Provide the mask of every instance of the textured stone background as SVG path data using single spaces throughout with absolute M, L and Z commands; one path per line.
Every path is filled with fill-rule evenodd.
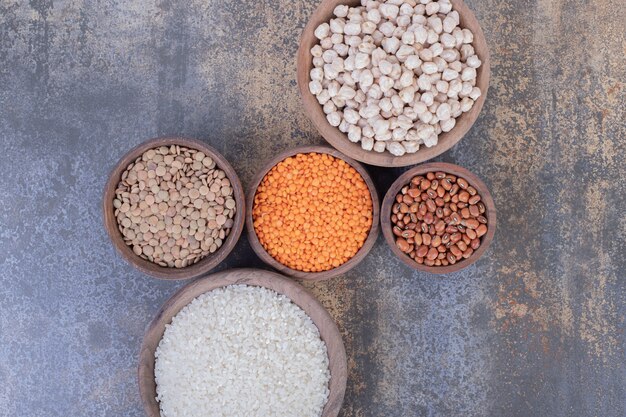
M 343 332 L 349 357 L 350 379 L 342 416 L 559 416 L 625 417 L 626 413 L 625 315 L 626 311 L 626 219 L 625 36 L 626 8 L 621 0 L 468 0 L 486 33 L 493 60 L 491 87 L 480 119 L 462 142 L 437 160 L 456 162 L 475 172 L 490 186 L 500 213 L 496 240 L 484 258 L 465 271 L 442 278 L 411 271 L 394 258 L 381 237 L 368 259 L 347 275 L 331 281 L 308 286 L 323 300 Z M 0 291 L 0 416 L 142 416 L 134 373 L 143 330 L 159 307 L 181 284 L 160 282 L 137 272 L 116 255 L 102 228 L 100 206 L 102 189 L 109 170 L 127 149 L 152 136 L 175 134 L 201 138 L 229 157 L 246 186 L 264 161 L 278 151 L 301 144 L 323 143 L 301 109 L 295 81 L 295 54 L 300 33 L 317 2 L 282 0 L 96 1 L 0 0 Z M 244 238 L 222 268 L 260 265 Z M 400 171 L 373 169 L 381 194 Z

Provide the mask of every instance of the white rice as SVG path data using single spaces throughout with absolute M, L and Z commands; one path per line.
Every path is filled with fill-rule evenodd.
M 305 312 L 287 297 L 265 288 L 242 285 L 232 285 L 202 294 L 181 310 L 168 325 L 156 351 L 155 373 L 157 397 L 162 417 L 319 417 L 328 398 L 330 376 L 327 351 L 317 328 Z

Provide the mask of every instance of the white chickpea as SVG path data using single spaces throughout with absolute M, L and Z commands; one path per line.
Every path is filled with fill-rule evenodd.
M 471 55 L 473 56 L 469 56 L 466 60 L 466 63 L 469 67 L 474 68 L 479 68 L 481 64 L 481 60 L 475 55 Z
M 340 17 L 345 17 L 348 15 L 349 7 L 350 6 L 344 5 L 340 5 L 336 6 L 333 12 L 335 16 Z
M 444 49 L 442 53 L 441 52 L 441 57 L 449 63 L 459 59 L 460 57 L 459 52 L 455 49 Z
M 393 79 L 387 76 L 384 75 L 379 78 L 379 85 L 382 91 L 385 92 L 389 90 L 393 87 L 394 83 Z
M 475 54 L 475 51 L 472 45 L 468 44 L 463 44 L 460 49 L 461 59 L 465 61 L 471 56 Z
M 415 43 L 422 44 L 426 43 L 426 42 L 428 38 L 428 30 L 422 25 L 418 25 L 414 31 L 414 35 Z
M 338 127 L 339 130 L 343 133 L 347 133 L 351 124 L 348 123 L 344 120 L 342 120 Z
M 336 97 L 332 97 L 331 99 L 335 105 L 339 108 L 341 108 L 345 107 L 346 101 L 345 99 L 335 96 Z
M 355 143 L 360 141 L 362 137 L 362 129 L 359 127 L 354 125 L 350 125 L 348 128 L 348 138 L 350 141 Z
M 444 80 L 440 80 L 435 83 L 436 90 L 441 93 L 447 93 L 449 85 L 447 81 Z
M 413 121 L 417 116 L 413 108 L 409 107 L 405 107 L 402 114 L 397 117 L 397 127 L 404 129 L 408 131 L 413 125 Z M 408 114 L 410 111 L 411 115 Z
M 437 72 L 437 65 L 433 62 L 424 62 L 421 66 L 423 73 L 428 75 L 433 74 L 436 72 Z
M 444 18 L 443 23 L 443 31 L 448 34 L 452 32 L 457 25 L 457 24 L 456 20 L 451 16 L 449 15 Z
M 400 91 L 398 95 L 403 102 L 408 104 L 413 102 L 415 94 L 415 88 L 411 86 L 408 86 Z
M 385 151 L 386 149 L 386 143 L 382 141 L 377 141 L 374 143 L 373 150 L 376 152 L 381 153 Z
M 476 78 L 476 69 L 472 67 L 467 67 L 462 70 L 461 77 L 462 81 L 468 81 L 472 80 Z
M 426 5 L 426 14 L 429 16 L 433 15 L 439 12 L 439 9 L 440 7 L 438 2 L 432 2 L 427 4 Z
M 395 25 L 391 22 L 387 21 L 379 25 L 378 29 L 384 36 L 388 38 L 392 36 L 395 29 Z
M 331 37 L 326 37 L 320 41 L 320 45 L 324 50 L 329 49 L 330 49 L 333 47 L 333 43 Z
M 421 95 L 421 101 L 428 106 L 432 105 L 434 102 L 434 95 L 429 90 Z
M 398 49 L 396 53 L 396 56 L 400 62 L 404 62 L 408 56 L 410 56 L 414 54 L 415 50 L 412 46 L 402 44 Z
M 341 114 L 339 112 L 335 111 L 327 115 L 327 120 L 331 126 L 338 127 L 341 122 L 342 118 Z
M 367 12 L 367 20 L 375 24 L 378 24 L 381 20 L 381 15 L 379 10 L 377 9 L 372 9 Z
M 323 53 L 323 50 L 321 46 L 319 45 L 315 45 L 315 46 L 311 48 L 310 52 L 313 57 L 321 57 Z
M 393 155 L 396 156 L 400 156 L 405 155 L 406 151 L 402 144 L 398 142 L 388 142 L 386 145 L 387 150 Z
M 330 28 L 329 24 L 327 23 L 322 23 L 315 29 L 314 33 L 315 37 L 321 40 L 326 38 L 329 36 Z
M 312 68 L 310 72 L 310 76 L 311 80 L 316 81 L 314 80 L 320 81 L 320 87 L 321 85 L 321 81 L 323 80 L 324 76 L 323 70 L 320 68 Z M 312 93 L 315 94 L 317 93 Z
M 414 32 L 412 32 L 408 31 L 404 33 L 401 38 L 402 43 L 406 45 L 413 45 L 415 42 Z
M 324 73 L 325 79 L 332 80 L 334 80 L 339 74 L 337 70 L 330 64 L 326 64 L 322 67 L 324 68 Z
M 440 127 L 443 132 L 448 132 L 452 130 L 456 124 L 456 119 L 454 118 L 450 118 L 448 119 L 440 122 Z
M 322 105 L 323 105 L 330 100 L 330 95 L 329 95 L 327 90 L 325 89 L 324 89 L 319 93 L 318 92 L 317 97 L 316 97 L 321 106 Z
M 394 19 L 398 16 L 399 12 L 399 6 L 387 3 L 386 3 L 379 5 L 379 10 L 381 15 L 385 18 L 390 20 Z
M 429 76 L 427 74 L 423 73 L 423 74 L 419 76 L 417 80 L 417 84 L 420 90 L 421 91 L 425 91 L 430 90 L 431 86 L 431 80 Z
M 314 80 L 309 83 L 309 89 L 312 94 L 317 96 L 317 95 L 321 93 L 323 88 L 322 87 L 321 82 L 318 80 Z
M 361 139 L 361 148 L 367 151 L 371 151 L 373 149 L 374 143 L 374 139 L 369 137 L 364 137 L 362 138 Z
M 394 37 L 388 37 L 384 39 L 383 39 L 381 43 L 381 45 L 384 51 L 389 54 L 395 54 L 398 49 L 399 48 L 401 43 L 400 40 Z
M 451 68 L 447 68 L 443 70 L 442 75 L 442 80 L 446 81 L 450 81 L 458 78 L 459 77 L 459 73 Z
M 418 52 L 419 57 L 422 61 L 427 62 L 432 61 L 433 57 L 432 51 L 430 49 L 426 48 L 427 49 L 423 49 Z
M 462 30 L 463 38 L 463 43 L 466 44 L 471 44 L 473 41 L 473 33 L 468 29 L 464 29 Z
M 355 58 L 355 68 L 360 69 L 366 68 L 370 63 L 370 57 L 368 54 L 364 53 L 358 53 Z
M 470 98 L 475 101 L 481 96 L 481 90 L 477 87 L 473 87 L 472 90 L 469 95 Z
M 460 73 L 463 69 L 463 66 L 461 62 L 459 61 L 455 61 L 448 64 L 448 67 Z
M 474 102 L 471 98 L 467 97 L 466 97 L 462 99 L 460 103 L 462 112 L 468 112 L 473 106 Z
M 451 115 L 451 109 L 450 105 L 446 103 L 442 103 L 437 107 L 436 114 L 440 121 L 442 121 L 450 119 Z
M 443 33 L 440 37 L 439 39 L 443 47 L 447 49 L 452 48 L 454 48 L 456 44 L 456 40 L 454 36 L 449 33 Z

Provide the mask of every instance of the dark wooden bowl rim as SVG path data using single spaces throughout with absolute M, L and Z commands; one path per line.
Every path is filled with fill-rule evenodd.
M 490 71 L 490 55 L 483 32 L 478 21 L 473 13 L 462 0 L 451 0 L 454 9 L 459 13 L 461 26 L 468 28 L 473 31 L 474 37 L 473 46 L 482 63 L 477 72 L 477 86 L 481 89 L 482 95 L 475 103 L 470 111 L 457 118 L 455 127 L 449 132 L 440 134 L 438 144 L 430 148 L 423 146 L 415 153 L 396 157 L 387 152 L 380 153 L 362 150 L 360 143 L 352 143 L 345 134 L 329 124 L 323 111 L 315 96 L 309 92 L 310 72 L 313 65 L 310 50 L 318 41 L 314 34 L 315 28 L 323 22 L 328 22 L 332 17 L 335 6 L 342 4 L 353 6 L 360 4 L 359 0 L 323 0 L 311 17 L 302 33 L 299 48 L 297 54 L 297 80 L 305 112 L 319 132 L 328 143 L 346 155 L 356 160 L 372 165 L 390 167 L 408 166 L 424 162 L 437 156 L 448 150 L 461 140 L 477 119 L 486 99 L 489 85 Z
M 391 186 L 384 197 L 380 215 L 382 232 L 388 245 L 396 256 L 403 262 L 410 267 L 417 270 L 437 274 L 443 274 L 456 272 L 476 262 L 485 252 L 493 240 L 496 228 L 496 210 L 494 201 L 486 185 L 474 174 L 462 167 L 454 164 L 439 162 L 434 162 L 417 166 L 403 173 Z M 395 236 L 392 231 L 391 216 L 392 207 L 395 201 L 395 197 L 402 187 L 408 184 L 414 176 L 437 171 L 441 171 L 465 178 L 477 191 L 486 207 L 486 216 L 488 220 L 488 230 L 481 240 L 481 246 L 468 258 L 449 266 L 434 266 L 430 267 L 416 262 L 397 247 L 395 243 Z
M 180 280 L 194 278 L 205 274 L 222 262 L 234 248 L 242 232 L 245 219 L 245 195 L 239 179 L 231 164 L 214 148 L 198 140 L 180 137 L 161 137 L 148 140 L 131 149 L 119 161 L 112 170 L 104 189 L 103 202 L 103 217 L 105 228 L 117 252 L 134 267 L 147 274 L 160 279 L 169 280 Z M 163 267 L 141 258 L 135 254 L 130 246 L 126 245 L 120 232 L 114 213 L 113 200 L 115 196 L 115 191 L 123 173 L 129 164 L 149 149 L 172 145 L 178 145 L 201 151 L 215 160 L 218 168 L 222 169 L 231 183 L 235 200 L 237 205 L 237 211 L 234 218 L 234 223 L 229 235 L 221 247 L 213 254 L 209 255 L 195 264 L 182 268 L 175 268 Z
M 303 287 L 291 279 L 274 272 L 256 269 L 234 269 L 213 274 L 189 283 L 174 294 L 160 309 L 146 331 L 140 351 L 138 370 L 138 382 L 141 400 L 148 417 L 160 417 L 159 405 L 156 399 L 156 384 L 154 374 L 155 359 L 154 355 L 167 325 L 177 313 L 199 295 L 218 288 L 236 284 L 241 284 L 264 287 L 285 295 L 306 312 L 318 328 L 321 337 L 327 347 L 331 377 L 329 387 L 329 398 L 323 410 L 322 417 L 336 417 L 339 413 L 345 393 L 347 380 L 347 358 L 341 335 L 332 317 L 316 298 Z
M 306 280 L 325 280 L 342 274 L 353 268 L 364 259 L 374 245 L 378 235 L 379 225 L 379 198 L 375 187 L 371 178 L 363 166 L 335 149 L 325 146 L 301 146 L 284 151 L 273 158 L 257 173 L 251 184 L 246 203 L 248 208 L 246 215 L 246 221 L 247 235 L 251 246 L 255 253 L 266 263 L 280 272 L 290 276 Z M 265 175 L 278 163 L 291 156 L 308 153 L 324 153 L 343 160 L 354 168 L 363 178 L 370 192 L 373 207 L 372 224 L 368 237 L 356 255 L 340 266 L 327 271 L 317 272 L 308 272 L 300 271 L 287 267 L 276 260 L 264 249 L 259 240 L 254 229 L 252 214 L 254 199 L 258 187 Z

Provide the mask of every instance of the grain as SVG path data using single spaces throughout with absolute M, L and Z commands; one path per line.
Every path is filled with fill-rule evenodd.
M 265 288 L 241 285 L 232 285 L 202 294 L 181 310 L 167 326 L 155 353 L 155 374 L 157 397 L 163 417 L 203 416 L 224 417 L 242 416 L 251 417 L 319 417 L 328 399 L 330 374 L 326 344 L 321 340 L 319 331 L 308 315 L 288 298 Z

